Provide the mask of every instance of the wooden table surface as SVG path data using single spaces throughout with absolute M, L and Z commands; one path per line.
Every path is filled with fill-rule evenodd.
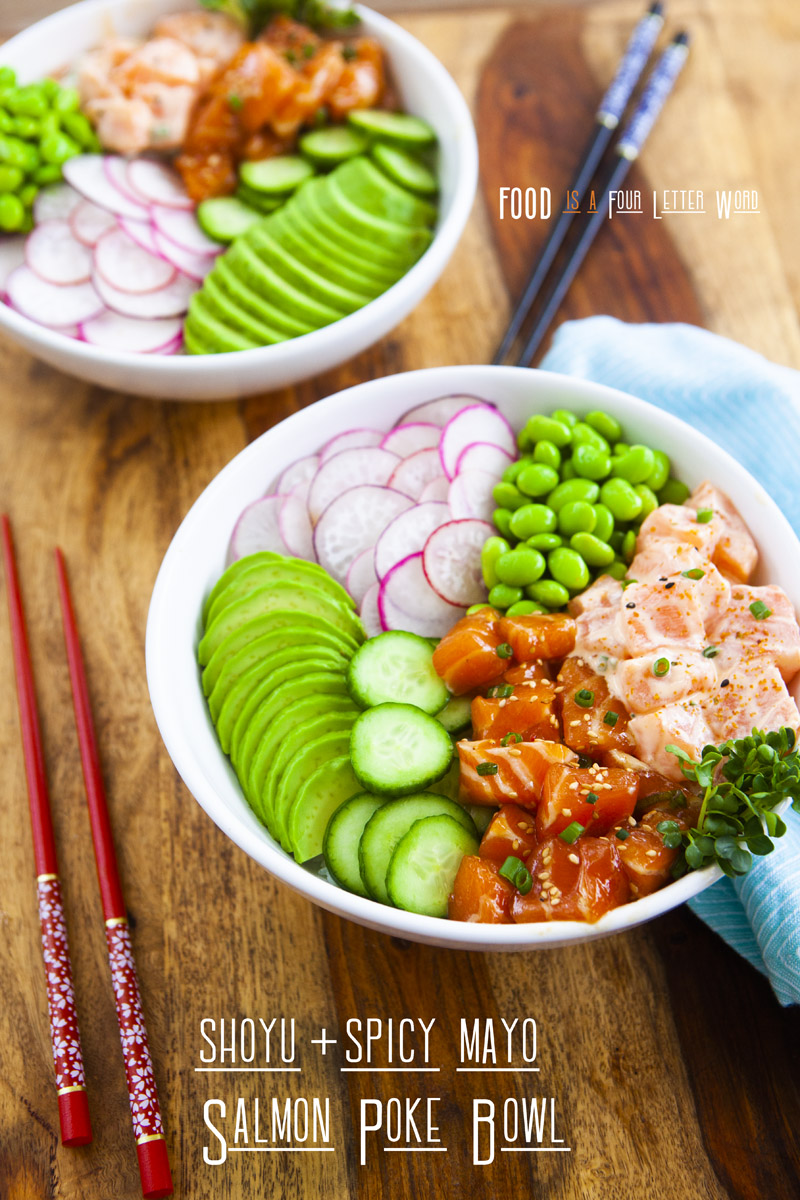
M 294 410 L 353 382 L 403 369 L 489 359 L 542 227 L 497 220 L 498 187 L 548 184 L 559 199 L 596 104 L 640 7 L 638 0 L 602 0 L 589 4 L 403 13 L 399 19 L 446 63 L 474 107 L 482 156 L 481 192 L 467 231 L 440 283 L 398 330 L 354 362 L 294 389 L 221 405 L 154 403 L 87 387 L 0 344 L 0 488 L 17 536 L 52 789 L 95 1137 L 91 1148 L 66 1150 L 59 1145 L 25 791 L 7 625 L 0 619 L 0 657 L 6 675 L 0 705 L 4 789 L 0 902 L 0 1195 L 6 1200 L 134 1200 L 139 1190 L 60 628 L 51 547 L 58 541 L 70 564 L 176 1185 L 186 1200 L 251 1196 L 415 1197 L 423 1193 L 481 1198 L 792 1200 L 798 1196 L 800 1043 L 797 1011 L 780 1010 L 766 982 L 684 909 L 626 935 L 572 949 L 508 956 L 446 952 L 388 939 L 327 915 L 274 881 L 219 833 L 182 786 L 157 734 L 144 681 L 144 630 L 149 597 L 160 560 L 184 512 L 221 467 L 253 437 Z M 759 215 L 619 219 L 604 229 L 559 318 L 607 312 L 632 320 L 689 320 L 739 340 L 783 363 L 800 368 L 800 264 L 797 70 L 800 59 L 800 9 L 793 0 L 672 0 L 669 26 L 692 31 L 691 60 L 631 179 L 631 187 L 704 189 L 711 210 L 715 188 L 758 189 Z M 335 1154 L 232 1154 L 222 1167 L 203 1163 L 203 1145 L 218 1146 L 202 1122 L 207 1101 L 299 1096 L 330 1097 Z M 199 1074 L 202 1019 L 295 1017 L 302 1075 Z M 475 1097 L 554 1097 L 557 1129 L 571 1153 L 498 1155 L 493 1166 L 472 1165 L 471 1111 Z M 437 1018 L 431 1045 L 437 1075 L 343 1074 L 342 1035 L 348 1018 Z M 358 1165 L 359 1099 L 437 1095 L 445 1155 L 368 1153 L 366 1166 Z M 539 1022 L 539 1075 L 478 1076 L 456 1072 L 460 1019 L 529 1017 Z M 310 1042 L 324 1028 L 340 1041 L 323 1056 Z

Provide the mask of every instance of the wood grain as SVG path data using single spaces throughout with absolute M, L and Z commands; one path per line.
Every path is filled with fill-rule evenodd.
M 134 1200 L 139 1192 L 56 600 L 51 545 L 61 543 L 70 567 L 177 1189 L 188 1200 L 329 1195 L 343 1200 L 435 1194 L 476 1197 L 547 1196 L 549 1200 L 790 1200 L 798 1194 L 798 1013 L 781 1011 L 764 981 L 685 911 L 630 934 L 571 950 L 494 957 L 448 952 L 392 941 L 321 912 L 270 878 L 215 828 L 183 788 L 157 736 L 144 678 L 144 632 L 149 596 L 161 558 L 184 512 L 219 469 L 252 438 L 292 411 L 352 382 L 418 366 L 489 360 L 543 229 L 497 221 L 498 186 L 546 182 L 558 196 L 639 7 L 626 0 L 590 3 L 406 13 L 401 21 L 445 62 L 475 109 L 482 152 L 481 192 L 467 231 L 443 278 L 417 310 L 383 342 L 344 367 L 298 387 L 232 404 L 160 405 L 84 386 L 0 344 L 0 501 L 14 521 L 44 729 L 95 1132 L 94 1146 L 78 1151 L 59 1147 L 30 844 L 6 620 L 0 618 L 0 658 L 9 671 L 0 701 L 0 742 L 5 770 L 0 907 L 0 1197 L 16 1200 Z M 800 194 L 796 76 L 800 16 L 790 0 L 671 0 L 671 21 L 692 27 L 691 63 L 632 176 L 642 188 L 758 186 L 762 215 L 728 223 L 680 218 L 621 222 L 603 231 L 558 319 L 605 310 L 630 320 L 690 320 L 733 336 L 787 364 L 800 366 L 800 243 L 792 198 Z M 203 1102 L 208 1099 L 301 1094 L 331 1097 L 336 1155 L 240 1154 L 218 1169 L 203 1163 Z M 339 1038 L 348 1017 L 434 1017 L 435 1076 L 344 1075 L 341 1043 L 322 1057 L 307 1041 L 323 1027 Z M 295 1016 L 303 1074 L 295 1078 L 199 1075 L 201 1019 Z M 572 1154 L 500 1155 L 492 1168 L 471 1167 L 469 1121 L 472 1097 L 553 1095 Z M 448 1155 L 373 1155 L 363 1169 L 356 1159 L 359 1100 L 417 1093 L 439 1095 Z M 455 1072 L 460 1018 L 528 1016 L 540 1026 L 540 1076 L 475 1079 Z

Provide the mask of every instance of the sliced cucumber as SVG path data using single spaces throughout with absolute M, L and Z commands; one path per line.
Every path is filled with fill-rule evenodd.
M 222 243 L 228 243 L 260 219 L 262 214 L 233 196 L 206 199 L 199 204 L 196 211 L 197 220 L 204 232 L 212 239 Z
M 378 635 L 364 643 L 351 661 L 347 675 L 348 690 L 360 708 L 368 708 L 391 701 L 414 705 L 429 714 L 437 714 L 447 702 L 447 690 L 433 667 L 433 653 L 429 641 L 410 632 L 392 631 Z
M 232 734 L 230 756 L 234 765 L 243 778 L 247 778 L 252 761 L 268 727 L 287 705 L 298 699 L 313 695 L 322 700 L 332 696 L 342 696 L 346 694 L 345 680 L 340 672 L 321 671 L 291 679 L 263 695 L 255 694 L 237 721 Z
M 494 807 L 486 805 L 467 805 L 466 808 L 473 820 L 479 835 L 482 836 L 485 832 L 498 809 Z
M 307 160 L 297 155 L 284 155 L 275 157 L 242 163 L 239 173 L 240 181 L 249 188 L 269 195 L 278 196 L 294 191 L 302 183 L 314 175 L 314 170 Z
M 355 129 L 347 126 L 332 126 L 327 128 L 311 131 L 302 137 L 299 144 L 301 152 L 314 163 L 324 167 L 336 165 L 365 152 L 368 145 L 368 138 Z
M 321 716 L 305 721 L 279 740 L 276 751 L 258 793 L 252 793 L 254 806 L 278 840 L 285 841 L 285 833 L 279 823 L 275 808 L 275 800 L 280 782 L 286 769 L 305 746 L 329 733 L 346 732 L 348 736 L 357 714 L 353 708 L 347 709 L 340 707 L 339 711 L 331 708 Z M 344 747 L 348 746 L 345 739 Z
M 346 801 L 333 815 L 328 823 L 323 842 L 323 852 L 327 869 L 336 882 L 341 886 L 359 895 L 368 896 L 361 874 L 358 861 L 358 847 L 366 824 L 384 802 L 382 798 L 366 793 L 359 793 Z
M 451 697 L 442 709 L 436 713 L 436 717 L 449 733 L 454 734 L 467 729 L 471 724 L 471 700 L 464 696 Z
M 327 763 L 316 771 L 299 790 L 291 808 L 289 819 L 289 835 L 297 862 L 305 862 L 322 853 L 324 832 L 332 814 L 358 789 L 348 756 L 346 754 Z
M 232 568 L 225 574 L 231 576 L 229 583 L 219 591 L 206 607 L 204 618 L 206 627 L 210 626 L 223 609 L 259 588 L 271 586 L 280 581 L 291 581 L 300 589 L 309 584 L 328 594 L 347 608 L 354 609 L 355 603 L 345 589 L 331 578 L 324 569 L 316 563 L 294 558 L 280 558 L 276 556 L 275 560 L 253 561 L 251 566 L 232 575 Z M 260 556 L 256 555 L 242 561 L 259 560 Z
M 371 157 L 392 181 L 421 196 L 434 196 L 438 191 L 438 183 L 433 171 L 418 158 L 397 146 L 378 142 L 371 149 Z
M 327 733 L 303 746 L 293 757 L 284 772 L 277 789 L 273 811 L 275 827 L 283 845 L 295 852 L 297 848 L 289 831 L 289 820 L 292 807 L 308 779 L 335 759 L 348 758 L 349 730 L 336 730 Z M 330 815 L 329 811 L 318 830 L 320 849 L 314 853 L 321 852 L 322 838 Z M 339 804 L 356 790 L 358 785 L 353 782 L 348 793 L 340 798 Z
M 428 916 L 446 918 L 448 914 L 448 900 L 462 857 L 478 853 L 478 839 L 450 815 L 438 815 L 425 818 L 415 823 L 397 845 L 387 872 L 386 885 L 390 900 L 398 908 Z
M 428 146 L 436 142 L 436 133 L 430 124 L 421 118 L 410 115 L 374 109 L 353 111 L 347 116 L 351 125 L 373 138 L 411 147 L 419 147 Z
M 214 602 L 221 593 L 243 573 L 260 564 L 285 562 L 284 556 L 270 551 L 262 551 L 238 559 L 227 568 L 219 578 L 205 600 L 203 608 L 203 622 L 207 623 L 207 617 Z
M 381 795 L 402 796 L 421 790 L 445 775 L 452 761 L 453 747 L 448 734 L 437 720 L 411 705 L 396 703 L 383 703 L 360 714 L 354 726 L 350 751 L 355 773 L 364 789 Z
M 448 798 L 430 793 L 421 793 L 401 800 L 389 802 L 379 808 L 366 824 L 360 841 L 358 855 L 362 881 L 371 897 L 385 904 L 391 903 L 386 885 L 387 871 L 397 845 L 416 822 L 428 817 L 446 814 L 463 827 L 472 838 L 476 836 L 475 826 L 466 810 Z

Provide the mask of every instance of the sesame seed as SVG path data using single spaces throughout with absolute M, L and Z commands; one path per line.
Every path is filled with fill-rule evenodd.
M 657 857 L 657 851 L 651 849 L 646 852 L 646 856 L 649 858 L 653 858 Z
M 548 898 L 547 894 L 543 892 L 539 897 L 539 898 L 541 902 L 545 902 L 549 899 Z
M 552 886 L 548 889 L 551 897 L 560 895 L 560 890 L 557 886 Z
M 568 860 L 576 864 L 580 864 L 580 859 L 578 855 L 574 853 L 570 853 L 568 856 Z
M 636 821 L 634 817 L 629 815 L 628 820 L 628 824 L 631 826 L 636 826 Z
M 557 906 L 560 902 L 560 897 L 556 896 L 551 898 L 551 903 L 553 907 Z
M 521 844 L 519 840 L 520 839 L 515 839 L 512 844 L 512 848 L 515 850 L 519 849 Z
M 546 881 L 549 877 L 549 871 L 543 871 L 536 874 L 536 878 L 541 881 Z
M 565 808 L 561 810 L 564 816 L 566 816 L 571 817 L 572 813 L 572 809 Z

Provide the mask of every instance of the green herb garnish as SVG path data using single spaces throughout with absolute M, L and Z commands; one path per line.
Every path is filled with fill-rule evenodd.
M 598 801 L 598 797 L 596 793 L 590 791 L 585 798 L 586 802 L 590 804 L 594 804 Z
M 241 110 L 243 103 L 243 99 L 238 95 L 232 92 L 227 98 L 229 107 L 235 111 Z
M 479 776 L 488 776 L 497 774 L 498 770 L 498 765 L 495 763 L 485 761 L 478 764 L 476 769 Z
M 575 703 L 584 708 L 590 708 L 594 702 L 594 692 L 587 689 L 580 689 L 574 696 Z
M 718 647 L 712 645 L 708 645 L 702 652 L 703 656 L 709 659 L 712 659 L 717 656 L 719 652 Z
M 701 509 L 697 511 L 696 518 L 697 523 L 705 524 L 710 522 L 714 515 L 714 511 L 711 509 Z
M 514 686 L 508 684 L 495 686 L 488 689 L 487 694 L 487 698 L 508 698 L 514 693 Z
M 762 620 L 772 615 L 772 611 L 762 600 L 757 600 L 749 605 L 749 610 L 755 619 Z
M 698 580 L 704 577 L 705 573 L 706 572 L 699 568 L 695 568 L 681 572 L 682 576 L 692 580 Z
M 573 821 L 558 835 L 560 839 L 568 844 L 573 844 L 584 831 L 584 826 L 577 821 Z
M 496 649 L 496 654 L 503 659 L 510 659 L 513 655 L 513 650 L 510 644 L 506 643 L 500 643 Z
M 273 17 L 279 14 L 284 14 L 314 29 L 333 29 L 350 28 L 360 22 L 353 8 L 335 8 L 322 0 L 200 0 L 204 8 L 225 13 L 243 27 L 247 36 L 252 39 L 258 36 Z
M 610 727 L 614 727 L 618 722 L 620 716 L 612 711 L 609 711 L 604 714 L 603 722 Z
M 512 740 L 516 743 L 522 742 L 523 740 L 522 735 L 516 732 L 510 732 L 502 738 L 500 743 L 502 747 L 507 747 Z
M 508 856 L 499 870 L 499 875 L 511 882 L 522 895 L 526 894 L 532 889 L 532 877 L 528 869 L 520 859 L 514 856 Z
M 615 831 L 615 835 L 618 840 L 623 841 L 627 839 L 629 835 L 629 831 L 624 828 L 619 828 Z
M 668 659 L 663 657 L 656 660 L 653 664 L 652 670 L 654 675 L 659 678 L 668 675 L 670 668 L 670 663 Z

